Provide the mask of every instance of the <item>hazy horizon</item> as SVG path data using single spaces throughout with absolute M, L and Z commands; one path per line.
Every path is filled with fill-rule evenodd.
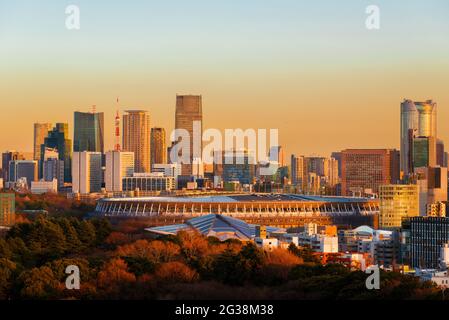
M 114 120 L 116 109 L 116 98 L 120 97 L 121 111 L 131 108 L 147 109 L 151 115 L 151 126 L 165 127 L 168 136 L 174 126 L 176 94 L 199 94 L 203 96 L 204 128 L 279 128 L 280 144 L 285 147 L 287 157 L 292 153 L 326 155 L 346 148 L 399 148 L 400 104 L 404 98 L 420 101 L 432 99 L 438 103 L 438 136 L 449 145 L 449 127 L 444 120 L 449 117 L 449 58 L 449 21 L 446 15 L 449 3 L 443 0 L 423 1 L 376 1 L 381 13 L 381 30 L 365 29 L 366 7 L 373 2 L 352 0 L 344 3 L 328 0 L 311 2 L 289 0 L 273 1 L 163 1 L 121 1 L 105 4 L 98 1 L 44 1 L 40 4 L 30 0 L 8 1 L 0 0 L 0 81 L 3 115 L 0 119 L 0 151 L 13 149 L 30 153 L 33 147 L 33 122 L 68 122 L 73 134 L 73 111 L 90 111 L 93 104 L 99 112 L 105 112 L 105 149 L 112 149 L 114 141 Z M 65 28 L 65 7 L 70 4 L 79 5 L 81 12 L 81 30 L 71 32 Z

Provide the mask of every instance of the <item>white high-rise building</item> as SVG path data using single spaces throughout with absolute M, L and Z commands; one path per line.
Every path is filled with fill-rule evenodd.
M 123 178 L 128 177 L 132 177 L 134 173 L 135 169 L 134 165 L 135 161 L 133 152 L 114 151 L 110 151 L 106 153 L 106 165 L 105 180 L 106 192 L 119 192 L 123 191 Z
M 93 193 L 101 191 L 102 177 L 102 153 L 98 152 L 74 152 L 72 158 L 72 193 L 86 194 Z

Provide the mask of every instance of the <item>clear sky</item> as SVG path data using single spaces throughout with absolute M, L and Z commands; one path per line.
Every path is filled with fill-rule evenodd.
M 280 141 L 289 153 L 326 155 L 332 151 L 355 147 L 399 147 L 399 105 L 404 97 L 417 100 L 434 99 L 439 103 L 439 135 L 449 145 L 449 60 L 449 2 L 445 0 L 368 0 L 313 0 L 197 0 L 121 1 L 81 0 L 65 1 L 43 0 L 0 0 L 0 150 L 32 151 L 33 122 L 68 122 L 73 130 L 73 111 L 88 111 L 95 103 L 97 110 L 106 112 L 106 145 L 112 148 L 115 99 L 119 95 L 123 109 L 140 108 L 150 110 L 152 126 L 163 126 L 169 131 L 174 127 L 175 94 L 202 94 L 205 128 L 280 128 Z M 65 7 L 70 4 L 78 5 L 81 11 L 81 30 L 70 31 L 65 28 Z M 380 6 L 381 30 L 370 31 L 365 28 L 366 7 L 372 4 Z

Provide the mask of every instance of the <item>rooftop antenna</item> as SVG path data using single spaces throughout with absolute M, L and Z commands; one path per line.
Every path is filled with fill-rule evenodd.
M 95 114 L 96 112 L 96 105 L 92 105 L 92 113 Z
M 119 103 L 119 99 L 118 96 L 116 101 L 117 103 L 117 110 L 115 120 L 115 151 L 119 151 L 121 150 L 120 141 L 120 124 Z

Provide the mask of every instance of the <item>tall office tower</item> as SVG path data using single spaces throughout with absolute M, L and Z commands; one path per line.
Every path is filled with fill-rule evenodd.
M 437 202 L 446 202 L 448 199 L 448 169 L 440 167 L 421 167 L 416 169 L 416 173 L 418 177 L 417 183 L 419 187 L 420 201 L 420 213 L 423 217 L 427 211 L 426 209 L 427 205 L 433 204 Z
M 299 186 L 302 188 L 304 184 L 307 179 L 305 173 L 305 160 L 303 156 L 295 157 L 297 156 L 293 155 L 291 157 L 291 181 L 292 185 Z
M 44 144 L 44 141 L 52 127 L 53 126 L 49 123 L 35 123 L 34 126 L 34 153 L 33 151 L 34 157 L 33 155 L 34 160 L 40 161 L 41 159 L 41 145 Z
M 62 190 L 61 189 L 64 185 L 64 161 L 60 160 L 56 157 L 57 158 L 49 158 L 44 160 L 43 163 L 43 173 L 42 178 L 44 181 L 51 182 L 55 179 L 57 180 L 58 188 L 58 190 Z
M 431 100 L 424 102 L 414 102 L 410 100 L 404 100 L 401 104 L 401 156 L 400 166 L 404 176 L 413 173 L 413 139 L 416 137 L 434 137 L 436 140 L 437 134 L 437 104 Z M 432 149 L 436 151 L 436 147 Z
M 123 189 L 123 178 L 128 177 L 132 177 L 134 173 L 134 153 L 130 152 L 114 151 L 110 151 L 106 153 L 106 165 L 105 180 L 106 192 L 121 192 Z
M 436 154 L 435 146 L 436 148 L 435 137 L 429 136 L 431 137 L 415 137 L 413 140 L 413 148 L 412 157 L 413 169 L 415 172 L 417 168 L 424 167 L 435 167 L 437 163 Z
M 279 165 L 279 167 L 283 167 L 286 165 L 285 162 L 285 157 L 284 148 L 281 146 L 273 146 L 275 147 L 271 147 L 269 153 L 269 159 L 270 161 L 274 161 L 275 158 L 278 163 Z
M 436 164 L 437 166 L 446 167 L 445 156 L 445 148 L 444 141 L 437 139 L 436 146 Z
M 38 162 L 34 160 L 14 160 L 9 162 L 9 182 L 18 182 L 19 179 L 26 178 L 27 184 L 29 189 L 31 186 L 31 182 L 38 180 Z
M 327 183 L 332 187 L 336 186 L 339 182 L 339 180 L 338 161 L 334 158 L 330 157 L 332 158 L 327 158 L 326 161 L 328 162 L 326 175 Z
M 69 183 L 72 181 L 71 176 L 71 167 L 72 145 L 72 141 L 69 139 L 68 124 L 64 123 L 57 123 L 55 127 L 50 131 L 48 135 L 44 140 L 44 144 L 41 145 L 41 159 L 45 157 L 45 152 L 48 151 L 48 148 L 57 150 L 59 160 L 64 161 L 64 181 Z
M 254 160 L 249 152 L 245 150 L 246 151 L 226 151 L 224 154 L 224 160 L 222 161 L 223 173 L 223 180 L 225 183 L 230 182 L 238 182 L 243 185 L 244 184 L 252 184 L 255 176 L 255 170 L 256 166 L 254 165 L 255 161 Z
M 92 113 L 74 112 L 74 129 L 73 152 L 81 152 L 85 151 L 94 152 L 99 152 L 104 153 L 104 113 Z
M 25 158 L 21 153 L 14 151 L 7 151 L 2 154 L 2 167 L 3 179 L 4 183 L 9 182 L 9 167 L 10 161 L 19 160 L 25 160 Z
M 397 175 L 393 167 L 395 155 L 397 155 L 397 150 L 387 149 L 351 149 L 342 151 L 342 196 L 348 196 L 354 193 L 363 193 L 366 189 L 370 190 L 374 193 L 378 193 L 380 185 L 384 185 L 396 183 L 394 176 Z
M 150 154 L 150 117 L 147 113 L 147 111 L 137 110 L 126 111 L 126 113 L 123 117 L 123 151 L 132 152 L 134 153 L 135 165 L 135 172 L 140 173 L 148 173 L 151 171 Z
M 15 222 L 15 194 L 13 193 L 0 193 L 0 226 L 12 226 Z
M 151 128 L 151 164 L 167 164 L 167 154 L 166 137 L 165 128 Z
M 401 181 L 400 159 L 400 151 L 395 149 L 391 149 L 390 152 L 390 166 L 391 184 L 399 184 Z
M 417 185 L 383 185 L 379 187 L 380 208 L 379 225 L 381 229 L 387 229 L 400 228 L 404 218 L 419 216 L 419 189 Z
M 341 152 L 332 152 L 331 157 L 332 158 L 334 158 L 338 163 L 338 177 L 341 178 L 341 174 L 342 170 L 341 165 Z
M 86 194 L 100 192 L 102 183 L 102 153 L 98 152 L 74 152 L 72 160 L 72 192 L 75 193 Z
M 190 164 L 182 164 L 182 175 L 192 175 L 192 163 L 194 158 L 202 158 L 202 130 L 203 126 L 202 119 L 202 96 L 188 95 L 177 95 L 176 102 L 175 129 L 184 129 L 189 133 L 190 139 Z M 195 123 L 198 127 L 197 130 L 194 130 Z M 178 161 L 175 159 L 170 159 L 174 162 Z M 178 141 L 179 136 L 174 139 Z

